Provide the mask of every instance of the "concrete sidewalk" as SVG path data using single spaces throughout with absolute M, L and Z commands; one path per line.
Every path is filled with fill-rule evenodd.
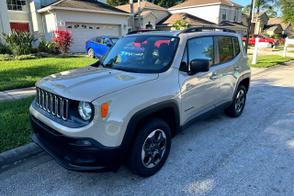
M 28 87 L 30 88 L 17 89 L 5 91 L 0 91 L 0 101 L 4 101 L 15 100 L 24 98 L 35 95 L 35 87 Z

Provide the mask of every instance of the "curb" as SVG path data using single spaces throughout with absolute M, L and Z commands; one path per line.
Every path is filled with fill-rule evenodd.
M 38 154 L 42 152 L 43 150 L 35 144 L 33 143 L 31 143 L 24 145 L 1 153 L 0 154 L 0 169 L 2 169 L 8 167 L 17 162 L 33 156 Z

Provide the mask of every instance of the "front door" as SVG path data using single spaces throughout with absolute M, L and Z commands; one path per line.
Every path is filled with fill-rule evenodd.
M 214 45 L 214 41 L 213 37 L 199 37 L 188 40 L 186 50 L 182 62 L 179 78 L 181 93 L 182 107 L 182 122 L 185 123 L 203 112 L 214 108 L 216 103 L 218 99 L 219 87 L 218 85 L 220 78 L 216 75 L 217 67 L 213 67 L 215 59 L 214 55 L 215 51 Z M 188 74 L 189 65 L 190 61 L 196 59 L 206 59 L 210 61 L 211 69 L 207 72 L 199 73 L 192 75 Z

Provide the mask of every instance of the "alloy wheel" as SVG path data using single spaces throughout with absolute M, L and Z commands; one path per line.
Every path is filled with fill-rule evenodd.
M 245 94 L 246 94 L 244 90 L 243 89 L 239 89 L 241 90 L 239 91 L 236 97 L 235 104 L 235 109 L 237 113 L 239 113 L 243 110 L 245 103 Z
M 141 154 L 141 158 L 143 165 L 147 168 L 153 168 L 158 165 L 161 161 L 166 151 L 167 145 L 167 139 L 166 135 L 164 131 L 160 129 L 156 129 L 158 130 L 155 130 L 148 135 L 143 144 Z

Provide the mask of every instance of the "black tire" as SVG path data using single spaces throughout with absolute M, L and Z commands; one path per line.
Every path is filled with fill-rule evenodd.
M 153 175 L 161 169 L 167 159 L 170 151 L 171 141 L 171 133 L 170 128 L 166 122 L 158 118 L 154 118 L 147 121 L 144 125 L 139 128 L 138 133 L 136 137 L 128 158 L 127 166 L 133 173 L 138 175 L 142 177 L 148 177 Z M 160 134 L 166 137 L 165 148 L 164 152 L 162 152 L 162 156 L 158 156 L 163 148 L 160 148 L 160 152 L 157 152 L 155 149 L 151 156 L 142 149 L 144 145 L 144 150 L 147 145 L 151 150 L 151 145 L 149 140 L 159 141 Z M 149 138 L 150 134 L 154 134 L 154 138 Z M 143 154 L 145 155 L 146 159 L 143 160 Z M 157 159 L 157 163 L 152 163 Z M 149 161 L 150 165 L 146 166 Z M 158 139 L 156 138 L 156 134 L 158 135 Z M 157 146 L 162 146 L 163 143 Z M 157 153 L 158 155 L 154 156 Z M 147 160 L 151 159 L 151 161 Z
M 93 49 L 91 48 L 89 48 L 87 52 L 88 57 L 93 58 L 95 58 L 95 54 Z
M 239 117 L 243 112 L 246 102 L 247 89 L 246 88 L 244 85 L 239 85 L 239 86 L 234 96 L 234 99 L 232 103 L 225 111 L 226 114 L 231 117 Z M 243 92 L 244 94 L 242 95 L 244 99 L 240 100 L 240 94 L 238 94 Z M 240 105 L 238 107 L 238 104 L 242 104 Z

